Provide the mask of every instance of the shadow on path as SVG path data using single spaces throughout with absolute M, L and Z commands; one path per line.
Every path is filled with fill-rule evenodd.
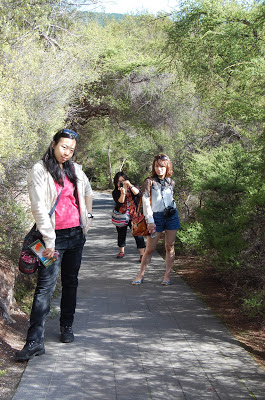
M 85 248 L 79 282 L 77 311 L 74 324 L 75 342 L 68 344 L 59 343 L 59 316 L 47 320 L 46 327 L 46 354 L 29 361 L 13 400 L 149 400 L 195 400 L 213 399 L 215 400 L 265 400 L 265 373 L 231 335 L 207 307 L 179 276 L 173 275 L 173 286 L 165 287 L 160 285 L 164 271 L 164 261 L 156 252 L 147 271 L 144 284 L 135 288 L 129 283 L 138 275 L 139 265 L 138 261 L 139 255 L 133 238 L 129 231 L 125 259 L 117 260 L 115 256 L 118 252 L 116 230 L 110 220 L 113 203 L 110 195 L 95 192 L 94 205 L 94 220 Z

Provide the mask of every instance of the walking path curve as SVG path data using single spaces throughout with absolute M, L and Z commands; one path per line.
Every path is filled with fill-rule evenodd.
M 138 261 L 139 257 L 133 238 L 129 232 L 125 258 L 118 261 L 115 257 L 118 251 L 116 231 L 110 220 L 113 203 L 111 195 L 95 192 L 94 211 L 95 218 L 85 246 L 83 260 L 79 278 L 78 301 L 74 325 L 75 341 L 69 344 L 59 343 L 59 316 L 47 319 L 45 340 L 46 354 L 29 361 L 13 399 L 18 400 L 206 400 L 265 400 L 265 372 L 240 345 L 208 308 L 177 274 L 172 275 L 174 285 L 166 287 L 160 285 L 164 271 L 164 261 L 156 252 L 146 273 L 145 282 L 136 287 L 129 284 L 137 276 L 139 265 Z M 58 301 L 54 304 L 58 309 Z

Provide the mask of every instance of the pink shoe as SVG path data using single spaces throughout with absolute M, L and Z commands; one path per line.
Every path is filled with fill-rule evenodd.
M 118 253 L 117 258 L 123 258 L 124 257 L 124 253 L 123 252 L 119 252 L 119 255 Z

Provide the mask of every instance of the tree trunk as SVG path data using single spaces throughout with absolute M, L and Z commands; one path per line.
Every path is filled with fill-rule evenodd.
M 110 157 L 111 147 L 109 144 L 108 149 L 108 155 L 109 171 L 109 188 L 111 189 L 113 188 L 113 184 L 112 169 L 111 161 Z
M 124 157 L 123 160 L 122 165 L 121 163 L 120 171 L 122 171 L 124 164 L 126 160 L 126 157 Z

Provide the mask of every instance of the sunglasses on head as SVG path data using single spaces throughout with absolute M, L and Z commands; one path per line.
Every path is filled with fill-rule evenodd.
M 166 155 L 159 155 L 154 157 L 156 158 L 154 159 L 158 160 L 167 161 L 168 159 Z
M 77 133 L 71 130 L 67 129 L 63 129 L 62 132 L 62 133 L 72 135 L 77 139 L 79 138 L 77 137 L 79 137 Z

